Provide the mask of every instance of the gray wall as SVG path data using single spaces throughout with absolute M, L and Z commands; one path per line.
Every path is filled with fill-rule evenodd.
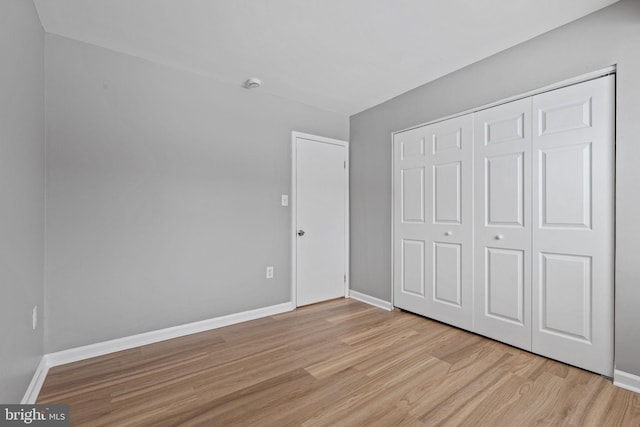
M 43 294 L 44 173 L 43 31 L 32 1 L 18 0 L 0 0 L 0 229 L 0 403 L 18 403 L 24 394 L 43 353 Z M 40 315 L 38 329 L 32 331 L 32 309 L 36 304 L 39 308 Z
M 453 73 L 351 117 L 350 124 L 351 159 L 351 287 L 356 290 L 390 302 L 391 295 L 391 132 L 479 106 L 612 65 L 618 65 L 617 87 L 616 256 L 616 339 L 615 349 L 616 368 L 640 376 L 640 263 L 637 258 L 640 253 L 640 167 L 640 1 L 624 0 L 609 7 Z
M 280 207 L 280 195 L 290 193 L 292 129 L 340 139 L 348 138 L 348 117 L 239 87 L 246 76 L 239 76 L 238 88 L 221 84 L 209 78 L 49 34 L 45 38 L 47 143 L 47 222 L 46 239 L 47 331 L 44 348 L 50 352 L 290 301 L 290 208 Z M 275 279 L 265 280 L 265 266 L 275 265 Z

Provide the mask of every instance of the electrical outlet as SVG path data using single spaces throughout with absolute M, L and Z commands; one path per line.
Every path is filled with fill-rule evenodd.
M 288 195 L 284 194 L 282 194 L 281 197 L 281 205 L 284 206 L 288 206 L 289 204 L 289 199 Z
M 38 307 L 37 305 L 33 307 L 32 312 L 32 326 L 33 330 L 35 330 L 37 326 L 38 316 Z
M 273 279 L 274 275 L 274 267 L 272 266 L 267 266 L 266 271 L 266 278 L 269 279 Z

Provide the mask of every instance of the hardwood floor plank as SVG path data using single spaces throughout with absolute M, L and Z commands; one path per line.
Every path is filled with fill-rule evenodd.
M 291 357 L 291 352 L 288 347 L 280 348 L 276 351 L 268 352 L 254 357 L 216 368 L 200 378 L 193 381 L 194 386 L 199 393 L 207 393 L 211 396 L 217 396 L 236 391 L 262 381 L 272 376 L 280 375 L 294 369 L 298 369 L 309 364 L 313 364 L 322 359 L 328 354 L 332 354 L 344 347 L 341 343 L 329 343 L 324 349 L 308 349 L 302 352 L 297 352 L 295 357 Z
M 508 372 L 506 375 L 506 381 L 502 382 L 497 388 L 493 389 L 488 393 L 484 393 L 477 395 L 472 408 L 463 407 L 460 412 L 455 414 L 444 423 L 445 426 L 464 426 L 473 427 L 477 426 L 522 425 L 526 425 L 521 419 L 511 420 L 506 418 L 504 414 L 526 394 L 532 384 L 531 380 L 527 380 Z
M 182 381 L 187 374 L 195 378 L 203 369 L 203 365 L 208 365 L 208 354 L 199 353 L 185 356 L 176 360 L 166 361 L 129 368 L 123 368 L 121 372 L 115 374 L 111 373 L 103 374 L 96 370 L 92 376 L 84 381 L 77 381 L 73 383 L 67 383 L 65 387 L 52 385 L 51 389 L 47 388 L 45 393 L 40 396 L 38 400 L 44 403 L 53 403 L 80 397 L 87 392 L 102 391 L 117 394 L 119 390 L 126 390 L 130 392 L 136 389 L 144 389 L 157 383 L 160 377 L 163 382 L 172 381 Z
M 376 378 L 389 372 L 402 371 L 408 369 L 413 371 L 415 366 L 427 361 L 436 361 L 447 370 L 451 367 L 449 364 L 431 356 L 428 352 L 424 351 L 424 344 L 427 342 L 428 338 L 417 336 L 415 338 L 399 344 L 382 352 L 379 352 L 353 366 L 371 378 Z
M 611 404 L 613 409 L 622 417 L 620 426 L 621 425 L 640 426 L 640 394 L 628 393 L 624 389 L 616 388 Z
M 487 345 L 504 351 L 512 356 L 508 361 L 504 361 L 502 367 L 506 370 L 524 379 L 530 379 L 533 373 L 537 371 L 548 360 L 543 357 L 500 343 L 488 340 Z
M 411 316 L 401 316 L 399 317 L 393 317 L 377 323 L 372 327 L 356 329 L 350 333 L 346 333 L 340 336 L 339 339 L 346 344 L 353 346 L 364 343 L 367 345 L 373 340 L 379 339 L 387 336 L 396 334 L 398 331 L 410 329 L 415 332 L 412 327 L 416 320 Z
M 102 418 L 112 412 L 112 410 L 109 393 L 101 390 L 98 391 L 90 392 L 83 394 L 81 399 L 73 400 L 74 399 L 64 400 L 65 404 L 68 402 L 73 405 L 73 412 L 70 414 L 72 425 L 76 425 Z
M 286 402 L 281 402 L 264 414 L 264 425 L 271 426 L 299 426 L 311 419 L 322 418 L 323 414 L 333 414 L 337 405 L 349 399 L 366 384 L 370 384 L 370 379 L 360 372 L 352 368 L 348 368 L 335 374 L 331 377 L 319 380 L 315 379 L 315 384 L 305 392 Z
M 179 417 L 173 419 L 183 425 L 209 425 L 213 424 L 224 425 L 244 425 L 252 423 L 259 423 L 263 416 L 263 412 L 279 402 L 287 400 L 307 391 L 316 380 L 303 369 L 297 369 L 274 377 L 212 400 L 206 393 L 199 393 L 202 401 L 208 402 L 195 411 L 185 412 Z
M 473 411 L 482 401 L 476 397 L 492 393 L 504 385 L 509 380 L 509 375 L 498 369 L 490 369 L 474 379 L 464 387 L 459 389 L 419 418 L 424 423 L 431 426 L 437 426 L 444 425 L 455 416 L 464 417 L 465 413 Z
M 563 384 L 562 379 L 554 375 L 546 373 L 542 373 L 537 379 L 533 381 L 532 386 L 525 389 L 519 400 L 500 416 L 500 419 L 493 420 L 498 425 L 512 425 L 515 420 L 521 421 L 526 425 L 551 425 L 553 417 L 552 409 L 556 402 L 561 396 L 560 392 Z
M 402 369 L 383 371 L 363 383 L 342 400 L 333 405 L 328 411 L 318 412 L 302 425 L 368 425 L 376 421 L 371 415 L 382 407 L 389 411 L 394 411 L 398 409 L 394 404 L 408 388 L 417 387 L 431 377 L 447 371 L 448 365 L 436 358 L 423 358 L 410 365 L 404 365 L 412 369 Z M 421 424 L 413 414 L 404 411 L 407 415 L 407 419 L 417 420 Z
M 351 350 L 337 354 L 332 357 L 307 367 L 307 371 L 317 378 L 322 378 L 327 377 L 335 373 L 354 366 L 356 364 L 373 356 L 375 353 L 384 351 L 418 334 L 411 330 L 402 330 L 380 336 L 370 340 L 359 348 L 352 348 Z
M 38 397 L 38 403 L 69 403 L 72 426 L 478 426 L 505 427 L 546 425 L 571 427 L 640 426 L 640 395 L 615 387 L 605 378 L 486 338 L 399 310 L 389 312 L 349 299 L 339 299 L 301 308 L 294 311 L 52 368 Z
M 459 362 L 463 367 L 453 365 L 445 372 L 440 375 L 433 376 L 417 387 L 407 390 L 401 399 L 409 413 L 421 418 L 431 411 L 459 390 L 462 389 L 497 363 L 506 356 L 504 353 L 494 350 L 481 347 L 477 350 L 484 355 L 475 363 L 471 364 L 467 364 L 463 361 Z M 469 355 L 469 359 L 475 356 Z M 437 389 L 437 393 L 433 392 Z

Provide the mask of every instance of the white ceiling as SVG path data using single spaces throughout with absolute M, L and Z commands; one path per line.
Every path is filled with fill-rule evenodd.
M 616 2 L 617 0 L 261 0 L 34 0 L 45 31 L 162 63 L 196 71 L 234 85 L 241 85 L 249 76 L 263 79 L 262 91 L 340 113 L 351 115 L 460 68 Z

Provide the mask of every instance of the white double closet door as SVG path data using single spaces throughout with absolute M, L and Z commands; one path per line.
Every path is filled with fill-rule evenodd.
M 545 93 L 456 118 L 396 134 L 394 140 L 394 305 L 559 360 L 609 376 L 613 371 L 614 153 L 614 76 L 609 76 Z

